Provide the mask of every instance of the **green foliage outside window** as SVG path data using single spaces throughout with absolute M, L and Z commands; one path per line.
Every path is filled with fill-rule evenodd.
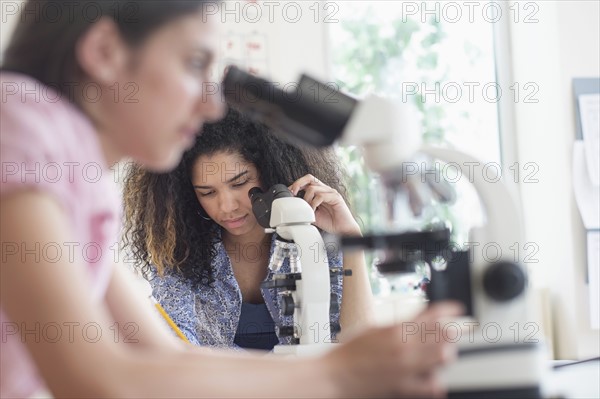
M 394 18 L 393 11 L 381 5 L 391 3 L 371 4 L 364 2 L 344 2 L 340 22 L 331 27 L 331 40 L 333 75 L 339 88 L 359 97 L 372 93 L 399 101 L 410 101 L 420 113 L 423 141 L 432 144 L 449 145 L 449 136 L 462 138 L 465 130 L 477 130 L 472 128 L 475 113 L 470 104 L 452 108 L 443 102 L 423 98 L 421 90 L 409 96 L 403 95 L 402 90 L 407 83 L 416 87 L 426 82 L 428 88 L 463 75 L 453 70 L 448 55 L 448 27 L 432 18 L 425 22 L 408 18 Z M 364 231 L 376 231 L 384 228 L 384 217 L 379 184 L 375 176 L 365 169 L 360 150 L 353 147 L 337 148 L 338 153 L 346 168 L 349 176 L 349 199 Z M 461 243 L 466 241 L 469 224 L 463 210 L 457 211 L 450 206 L 437 204 L 418 220 L 420 229 L 442 224 L 451 228 L 454 242 Z M 461 53 L 454 56 L 466 58 L 467 64 L 481 69 L 479 64 L 486 54 L 482 54 L 481 46 L 467 39 L 462 42 Z M 491 118 L 487 117 L 486 131 Z M 372 259 L 370 255 L 367 260 L 370 266 Z M 441 61 L 441 53 L 447 57 Z M 456 47 L 456 40 L 451 45 Z
M 334 47 L 334 60 L 336 83 L 343 90 L 359 96 L 369 93 L 373 93 L 400 100 L 403 79 L 402 66 L 405 61 L 405 52 L 415 46 L 424 50 L 413 61 L 423 73 L 420 81 L 433 78 L 437 74 L 437 80 L 442 80 L 445 76 L 445 71 L 440 68 L 436 49 L 443 41 L 445 34 L 442 26 L 439 22 L 433 21 L 423 24 L 412 20 L 399 20 L 393 21 L 383 28 L 373 9 L 369 11 L 341 21 L 341 29 L 345 34 L 344 44 Z M 356 148 L 337 148 L 338 153 L 346 166 L 350 179 L 349 195 L 355 212 L 363 224 L 364 229 L 377 229 L 383 221 L 378 193 L 379 188 L 375 177 L 365 169 L 360 151 Z M 440 104 L 424 102 L 418 92 L 409 99 L 423 116 L 423 140 L 429 142 L 440 142 L 445 138 L 441 122 L 444 115 L 444 107 Z

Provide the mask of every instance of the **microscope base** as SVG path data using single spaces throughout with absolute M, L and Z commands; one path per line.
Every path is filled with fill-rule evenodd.
M 459 356 L 456 362 L 448 366 L 444 374 L 444 378 L 447 383 L 450 398 L 527 398 L 536 399 L 542 397 L 541 386 L 545 374 L 547 362 L 543 345 L 539 344 L 521 344 L 498 344 L 481 346 L 467 345 L 459 348 Z
M 273 353 L 276 355 L 283 355 L 304 356 L 302 357 L 311 356 L 316 356 L 327 352 L 335 348 L 338 344 L 333 343 L 324 344 L 304 345 L 301 344 L 297 345 L 276 345 L 273 349 Z

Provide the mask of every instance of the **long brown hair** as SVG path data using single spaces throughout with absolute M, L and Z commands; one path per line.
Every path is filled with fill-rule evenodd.
M 152 278 L 156 271 L 161 275 L 166 271 L 180 273 L 193 284 L 207 284 L 213 282 L 212 262 L 216 254 L 214 244 L 219 240 L 220 228 L 214 221 L 203 219 L 200 215 L 205 214 L 198 201 L 193 188 L 191 174 L 194 163 L 201 156 L 224 152 L 239 154 L 247 162 L 256 166 L 263 189 L 278 183 L 290 185 L 299 178 L 310 173 L 337 191 L 346 199 L 346 191 L 343 181 L 345 176 L 332 150 L 319 150 L 298 147 L 282 141 L 262 125 L 250 120 L 232 108 L 226 117 L 217 123 L 206 125 L 195 143 L 194 147 L 185 153 L 179 166 L 170 173 L 159 174 L 146 171 L 133 164 L 126 175 L 124 193 L 126 221 L 124 238 L 126 247 L 133 255 L 138 269 L 148 278 Z
M 10 42 L 5 52 L 2 69 L 25 74 L 36 79 L 42 83 L 55 89 L 71 100 L 77 99 L 72 95 L 73 87 L 84 78 L 82 71 L 77 61 L 75 51 L 78 40 L 99 18 L 108 17 L 114 20 L 125 42 L 133 46 L 138 45 L 154 31 L 168 22 L 182 16 L 202 11 L 202 7 L 208 1 L 198 0 L 171 0 L 167 1 L 145 0 L 120 0 L 100 1 L 86 0 L 70 1 L 28 0 L 23 6 L 18 22 Z

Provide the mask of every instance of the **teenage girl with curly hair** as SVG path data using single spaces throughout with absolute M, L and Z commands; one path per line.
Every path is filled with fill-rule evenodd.
M 278 342 L 274 326 L 292 325 L 292 316 L 282 316 L 275 289 L 260 289 L 261 281 L 271 281 L 274 275 L 267 267 L 273 250 L 275 235 L 265 233 L 252 212 L 248 191 L 256 186 L 266 189 L 277 183 L 285 184 L 295 193 L 303 189 L 303 197 L 315 210 L 316 226 L 327 233 L 357 235 L 361 232 L 347 205 L 343 177 L 333 151 L 302 148 L 283 142 L 260 124 L 251 121 L 232 108 L 223 120 L 205 126 L 192 149 L 185 153 L 179 166 L 168 174 L 156 174 L 137 167 L 130 168 L 125 187 L 125 196 L 128 243 L 140 269 L 152 285 L 154 295 L 191 342 L 202 345 L 270 349 Z M 331 290 L 342 309 L 331 313 L 331 324 L 334 332 L 341 325 L 340 338 L 370 325 L 371 294 L 362 253 L 351 254 L 343 262 L 339 253 L 331 253 L 328 260 L 330 267 L 353 269 L 352 277 L 333 279 Z M 279 272 L 290 272 L 287 261 Z M 322 341 L 337 337 L 326 337 L 323 333 Z

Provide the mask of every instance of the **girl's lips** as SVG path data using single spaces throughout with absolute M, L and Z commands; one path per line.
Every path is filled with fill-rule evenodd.
M 245 223 L 247 216 L 247 215 L 236 219 L 227 220 L 223 221 L 223 225 L 224 224 L 229 228 L 237 228 L 241 226 Z

